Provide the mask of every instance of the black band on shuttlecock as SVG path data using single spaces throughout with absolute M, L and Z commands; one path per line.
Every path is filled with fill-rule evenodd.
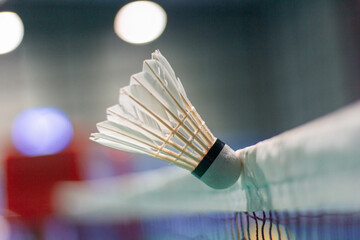
M 219 154 L 222 150 L 225 145 L 220 139 L 217 139 L 213 145 L 208 152 L 200 162 L 196 168 L 192 171 L 192 174 L 198 178 L 201 178 L 215 160 Z

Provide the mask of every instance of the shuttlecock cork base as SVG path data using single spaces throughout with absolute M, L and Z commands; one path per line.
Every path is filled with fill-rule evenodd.
M 189 171 L 199 179 L 212 188 L 219 189 L 227 188 L 235 183 L 240 176 L 241 168 L 241 162 L 230 147 L 214 137 L 189 100 L 180 81 L 164 56 L 157 50 L 152 54 L 152 58 L 143 62 L 143 71 L 131 76 L 130 85 L 120 89 L 119 103 L 107 109 L 107 120 L 97 124 L 98 133 L 92 133 L 90 139 L 106 146 L 125 151 L 150 155 L 178 166 Z
M 209 186 L 215 189 L 222 189 L 227 188 L 233 185 L 238 179 L 240 175 L 241 166 L 241 162 L 237 157 L 234 150 L 224 143 L 219 139 L 217 139 L 212 147 L 192 173 L 195 176 Z

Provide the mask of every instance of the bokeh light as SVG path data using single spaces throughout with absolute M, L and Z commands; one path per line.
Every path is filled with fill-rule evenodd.
M 128 4 L 121 8 L 117 14 L 114 21 L 114 29 L 117 35 L 122 39 L 127 42 L 135 44 L 141 44 L 153 41 L 161 35 L 165 28 L 167 19 L 166 13 L 162 7 L 157 4 L 153 2 L 147 1 L 136 1 Z
M 28 109 L 19 114 L 13 125 L 12 132 L 12 140 L 15 147 L 18 151 L 27 156 L 35 156 L 53 154 L 57 153 L 65 149 L 71 141 L 73 136 L 73 128 L 69 119 L 65 113 L 57 108 L 49 107 L 43 107 L 41 108 L 36 108 Z
M 23 23 L 21 19 L 16 13 L 12 12 L 0 12 L 0 54 L 3 54 L 8 53 L 12 51 L 18 47 L 21 42 L 23 38 L 24 32 L 24 28 Z

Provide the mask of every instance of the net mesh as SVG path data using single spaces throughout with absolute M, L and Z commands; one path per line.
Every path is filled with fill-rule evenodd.
M 279 240 L 310 239 L 359 239 L 360 227 L 360 213 L 337 213 L 306 211 L 289 212 L 287 211 L 263 211 L 259 212 L 243 212 L 193 215 L 189 216 L 176 216 L 146 220 L 138 222 L 138 239 L 155 239 L 159 240 L 166 239 L 192 239 L 200 240 L 204 239 L 255 240 Z
M 210 213 L 203 214 L 181 215 L 176 215 L 159 218 L 126 221 L 120 224 L 88 225 L 81 225 L 77 227 L 77 233 L 78 239 L 94 239 L 111 240 L 115 239 L 150 240 L 182 240 L 184 239 L 199 240 L 282 240 L 334 239 L 343 239 L 352 240 L 359 239 L 360 227 L 360 212 L 352 213 L 335 213 L 325 212 L 303 211 L 290 212 L 288 211 L 260 211 L 258 212 Z

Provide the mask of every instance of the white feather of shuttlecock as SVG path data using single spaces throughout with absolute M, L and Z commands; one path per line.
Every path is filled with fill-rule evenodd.
M 130 85 L 120 89 L 119 104 L 118 104 L 107 109 L 107 121 L 101 122 L 97 124 L 98 133 L 93 133 L 90 139 L 106 146 L 125 151 L 146 154 L 166 161 L 193 172 L 194 169 L 203 158 L 216 140 L 190 102 L 180 81 L 176 76 L 168 61 L 161 54 L 157 49 L 152 55 L 152 59 L 144 61 L 142 72 L 132 75 L 130 81 Z

